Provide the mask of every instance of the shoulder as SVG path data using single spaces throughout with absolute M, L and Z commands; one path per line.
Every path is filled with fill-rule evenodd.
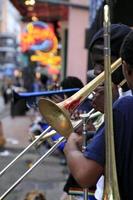
M 98 163 L 102 166 L 104 166 L 105 162 L 105 142 L 104 127 L 104 122 L 99 128 L 96 133 L 95 135 L 92 139 L 90 143 L 88 144 L 86 149 L 84 153 L 85 157 L 86 157 L 97 162 Z
M 133 106 L 133 96 L 127 96 L 119 98 L 116 102 L 115 100 L 115 104 L 114 102 L 113 107 L 114 109 L 118 108 L 119 109 L 120 108 L 121 109 L 125 107 L 126 106 L 128 108 L 132 108 Z

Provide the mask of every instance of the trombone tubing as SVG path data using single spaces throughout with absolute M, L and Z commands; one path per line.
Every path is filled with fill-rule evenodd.
M 0 200 L 3 200 L 11 191 L 12 190 L 24 179 L 24 177 L 28 175 L 33 169 L 34 168 L 45 158 L 47 158 L 50 154 L 54 152 L 54 150 L 56 150 L 59 144 L 65 140 L 65 139 L 66 138 L 62 137 L 57 141 L 59 142 L 55 142 L 57 143 L 53 145 L 42 157 L 33 164 L 31 168 L 28 168 L 30 169 L 26 171 L 13 185 L 3 194 L 2 195 L 0 198 Z
M 41 140 L 42 137 L 43 141 L 52 136 L 56 134 L 56 132 L 57 131 L 53 130 L 49 132 L 48 132 L 51 128 L 51 126 L 50 126 L 45 130 L 37 137 L 35 139 L 32 143 L 29 144 L 31 145 L 29 145 L 17 156 L 2 170 L 0 172 L 0 176 L 1 176 L 14 164 L 15 164 L 16 161 L 21 157 L 22 157 L 25 152 L 26 152 L 34 145 L 40 140 Z M 77 128 L 80 124 L 81 126 L 82 121 L 81 119 L 73 128 Z M 92 109 L 88 114 L 88 118 L 92 112 L 93 111 L 94 113 L 94 109 Z
M 76 93 L 70 97 L 61 102 L 57 104 L 56 104 L 52 101 L 45 98 L 41 98 L 38 103 L 39 107 L 39 110 L 41 114 L 49 125 L 59 133 L 60 133 L 67 138 L 69 135 L 73 130 L 73 128 L 69 117 L 73 112 L 87 97 L 93 90 L 97 88 L 97 86 L 103 82 L 104 80 L 105 75 L 103 71 L 101 74 L 100 74 L 94 79 L 82 88 Z M 111 66 L 111 72 L 115 71 L 121 64 L 121 58 L 120 58 L 114 62 Z M 56 114 L 56 118 L 55 116 Z
M 81 103 L 89 94 L 93 92 L 93 90 L 95 90 L 98 86 L 100 84 L 104 81 L 105 77 L 105 71 L 102 72 L 94 79 L 86 85 L 73 95 L 64 101 L 58 104 L 59 106 L 62 105 L 63 102 L 64 104 L 67 103 L 68 99 L 72 100 L 75 99 L 77 100 L 80 96 L 80 102 L 78 103 Z M 111 64 L 111 73 L 113 73 L 122 63 L 122 62 L 121 58 L 118 58 L 115 62 Z
M 49 126 L 46 130 L 41 133 L 40 136 L 39 136 L 31 143 L 17 156 L 1 171 L 0 172 L 0 176 L 2 176 L 8 168 L 10 168 L 23 154 L 31 148 L 34 144 L 38 142 L 40 138 L 42 138 L 44 134 L 50 130 L 51 126 Z
M 2 194 L 2 197 L 1 195 L 0 200 L 2 200 L 16 187 L 25 177 L 26 176 L 41 162 L 44 158 L 46 158 L 51 155 L 54 151 L 55 150 L 56 150 L 60 143 L 66 140 L 65 137 L 60 137 L 62 138 L 59 138 L 57 142 L 39 159 L 33 164 L 31 168 L 28 169 L 30 170 L 28 170 L 14 183 L 13 184 L 10 188 L 6 190 L 4 194 Z M 89 113 L 86 114 L 86 117 L 90 118 L 92 113 L 96 110 L 92 109 Z M 79 120 L 79 123 L 77 124 L 73 127 L 74 129 L 78 127 L 82 122 L 82 120 Z M 48 131 L 47 129 L 51 128 L 52 127 L 48 127 L 46 130 Z M 44 136 L 48 136 L 46 135 L 50 133 L 48 133 Z
M 50 130 L 51 126 L 49 126 L 46 130 L 42 132 L 40 136 L 37 138 L 27 147 L 14 159 L 0 172 L 0 176 L 2 176 L 9 167 L 13 165 L 16 161 L 17 160 L 31 147 L 37 142 L 38 142 L 41 137 L 43 137 L 44 134 Z M 91 81 L 91 83 L 89 83 L 91 93 L 103 80 L 104 78 L 104 72 L 101 73 L 101 74 L 97 76 L 94 80 Z M 114 62 L 111 66 L 111 72 L 115 71 L 121 64 L 121 58 L 120 58 Z M 83 93 L 87 88 L 88 90 L 88 84 L 81 89 Z M 76 94 L 79 93 L 78 91 Z
M 110 53 L 110 16 L 109 7 L 110 6 L 106 5 L 104 7 L 104 25 L 103 23 L 104 29 L 104 56 L 105 76 L 105 96 L 104 100 L 105 128 L 105 147 L 106 145 L 105 158 L 106 162 L 105 169 L 105 174 L 104 189 L 103 200 L 120 200 L 118 184 L 117 177 L 116 167 L 115 154 L 114 139 L 113 120 L 112 101 L 112 95 L 111 76 L 111 71 L 110 64 L 111 60 Z
M 37 148 L 48 138 L 56 134 L 57 132 L 55 130 L 51 130 L 51 131 L 47 133 L 40 139 L 40 143 L 38 145 L 37 143 Z M 86 118 L 92 119 L 99 115 L 99 112 L 95 112 L 94 108 L 92 109 L 88 112 L 89 113 L 82 114 L 86 116 Z M 73 124 L 73 121 L 72 123 L 74 130 L 78 128 L 79 128 L 79 125 L 80 127 L 83 122 L 83 119 L 78 120 L 76 123 Z M 35 136 L 36 139 L 38 136 Z

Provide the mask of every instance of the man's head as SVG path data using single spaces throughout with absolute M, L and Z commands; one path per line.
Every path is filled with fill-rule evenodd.
M 60 86 L 61 84 L 62 89 L 68 89 L 79 88 L 79 89 L 83 87 L 84 86 L 82 82 L 78 77 L 73 76 L 69 76 L 63 79 L 65 80 L 62 80 Z M 73 94 L 75 93 L 70 92 L 72 93 L 67 93 L 66 96 L 69 97 Z
M 95 34 L 91 41 L 89 49 L 90 51 L 90 56 L 94 70 L 95 75 L 97 75 L 103 71 L 104 69 L 104 29 L 102 28 Z M 111 63 L 112 63 L 120 57 L 120 48 L 123 41 L 125 37 L 131 30 L 127 25 L 121 24 L 112 24 L 111 27 L 110 43 L 111 49 Z M 122 68 L 120 67 L 113 73 L 112 77 L 112 81 L 117 85 L 123 80 Z
M 130 88 L 133 89 L 133 31 L 131 31 L 125 38 L 122 45 L 121 46 L 120 55 L 122 59 L 123 65 L 122 64 L 123 69 L 123 73 L 127 81 Z

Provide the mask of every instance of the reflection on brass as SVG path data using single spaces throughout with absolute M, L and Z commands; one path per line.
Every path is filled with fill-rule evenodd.
M 116 167 L 115 155 L 114 142 L 114 133 L 113 128 L 112 99 L 112 93 L 111 74 L 111 70 L 110 65 L 111 61 L 110 52 L 110 24 L 109 7 L 110 6 L 106 5 L 104 7 L 104 54 L 105 82 L 104 110 L 105 120 L 105 148 L 106 159 L 105 172 L 105 176 L 104 187 L 103 200 L 120 200 L 119 190 L 118 185 Z

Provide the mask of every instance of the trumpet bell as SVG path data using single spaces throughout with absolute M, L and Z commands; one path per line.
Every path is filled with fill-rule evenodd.
M 53 123 L 52 124 L 52 128 L 55 129 L 55 130 L 66 138 L 68 138 L 71 133 L 73 132 L 73 127 L 69 118 L 68 114 L 61 108 L 56 105 L 53 101 L 43 98 L 41 98 L 38 103 L 39 107 L 39 110 L 41 114 L 47 122 L 49 124 Z

